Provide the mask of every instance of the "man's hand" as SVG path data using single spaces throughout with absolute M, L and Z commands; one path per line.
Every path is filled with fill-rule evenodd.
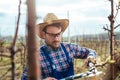
M 96 64 L 96 58 L 93 56 L 88 56 L 87 60 L 88 58 L 88 62 L 89 61 L 95 64 Z
M 58 80 L 52 77 L 48 77 L 42 80 Z
M 89 63 L 89 62 L 93 62 L 91 63 L 96 64 L 96 58 L 93 56 L 88 56 L 86 60 L 87 67 Z

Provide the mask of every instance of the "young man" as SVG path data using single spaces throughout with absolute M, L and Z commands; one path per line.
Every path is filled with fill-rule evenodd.
M 52 13 L 48 13 L 44 19 L 44 22 L 39 24 L 38 23 L 39 31 L 39 37 L 45 40 L 45 44 L 40 47 L 40 61 L 41 71 L 42 79 L 47 80 L 52 80 L 61 79 L 69 76 L 74 75 L 74 68 L 73 66 L 74 58 L 80 58 L 89 60 L 91 60 L 87 58 L 96 58 L 96 52 L 93 50 L 83 47 L 74 44 L 68 43 L 62 43 L 62 34 L 66 29 L 68 27 L 69 21 L 68 19 L 58 19 L 57 16 Z M 27 76 L 26 69 L 23 74 L 23 80 L 25 80 L 25 75 Z

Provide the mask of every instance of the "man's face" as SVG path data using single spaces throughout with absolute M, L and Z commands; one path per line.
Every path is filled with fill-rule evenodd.
M 44 38 L 47 44 L 51 46 L 52 48 L 57 49 L 59 46 L 62 39 L 62 36 L 61 27 L 59 28 L 55 26 L 48 26 L 45 32 L 44 33 Z

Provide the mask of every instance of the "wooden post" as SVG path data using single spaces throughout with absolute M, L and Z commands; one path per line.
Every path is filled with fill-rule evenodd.
M 28 47 L 27 51 L 28 49 L 28 72 L 29 76 L 28 79 L 31 80 L 40 80 L 40 69 L 38 57 L 39 57 L 38 48 L 38 42 L 36 36 L 37 31 L 36 22 L 36 13 L 35 4 L 35 0 L 27 0 L 27 4 L 28 14 L 28 25 L 27 23 L 28 34 L 27 43 Z

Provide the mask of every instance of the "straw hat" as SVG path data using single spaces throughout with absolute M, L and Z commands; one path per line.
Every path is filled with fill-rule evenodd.
M 44 22 L 37 25 L 39 28 L 39 34 L 38 34 L 40 38 L 43 38 L 43 34 L 42 33 L 44 28 L 48 25 L 50 25 L 56 23 L 61 23 L 62 27 L 62 32 L 64 32 L 68 26 L 69 22 L 69 20 L 67 19 L 58 19 L 56 15 L 52 13 L 48 13 L 45 17 L 43 21 Z

